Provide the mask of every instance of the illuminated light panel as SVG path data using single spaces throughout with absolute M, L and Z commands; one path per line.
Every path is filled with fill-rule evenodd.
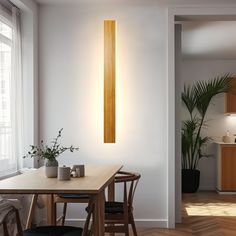
M 113 20 L 105 20 L 104 23 L 104 143 L 116 143 L 116 107 L 115 109 L 116 103 L 115 99 L 116 91 L 116 64 L 116 22 Z

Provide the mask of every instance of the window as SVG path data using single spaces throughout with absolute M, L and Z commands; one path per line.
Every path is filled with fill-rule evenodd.
M 18 130 L 19 126 L 17 125 L 21 119 L 21 112 L 19 112 L 19 108 L 17 102 L 18 99 L 21 100 L 19 96 L 21 88 L 19 85 L 19 80 L 21 79 L 21 75 L 17 76 L 18 69 L 17 66 L 22 66 L 19 63 L 19 52 L 16 51 L 20 48 L 15 47 L 20 43 L 15 41 L 17 40 L 15 27 L 14 24 L 13 12 L 11 13 L 0 5 L 0 176 L 10 174 L 16 172 L 18 168 L 18 152 L 20 148 L 18 136 L 19 132 Z M 16 64 L 16 59 L 18 60 Z

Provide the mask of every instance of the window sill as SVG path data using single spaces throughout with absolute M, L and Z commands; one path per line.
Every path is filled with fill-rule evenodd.
M 23 169 L 19 169 L 18 171 L 8 174 L 9 175 L 0 176 L 0 180 L 6 179 L 12 177 L 22 174 L 32 171 L 36 170 L 36 168 L 21 168 Z
M 0 175 L 0 180 L 6 179 L 11 177 L 16 176 L 21 174 L 20 171 L 16 171 L 16 172 L 11 173 L 7 175 L 1 176 Z

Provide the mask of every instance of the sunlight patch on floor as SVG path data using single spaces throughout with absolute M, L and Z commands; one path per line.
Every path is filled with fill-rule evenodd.
M 186 203 L 185 209 L 187 213 L 188 216 L 236 216 L 236 203 L 188 203 L 187 205 Z

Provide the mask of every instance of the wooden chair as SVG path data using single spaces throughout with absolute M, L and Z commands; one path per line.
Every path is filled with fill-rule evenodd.
M 19 215 L 18 211 L 19 210 L 14 207 L 12 207 L 12 208 L 4 218 L 3 222 L 4 222 L 9 214 L 15 213 L 17 225 L 17 229 L 18 233 L 17 236 L 90 236 L 94 233 L 92 231 L 92 227 L 91 225 L 91 230 L 89 230 L 89 226 L 91 217 L 93 212 L 94 212 L 94 204 L 91 199 L 89 201 L 90 210 L 88 213 L 84 227 L 84 228 L 68 226 L 41 226 L 33 228 L 32 228 L 22 231 Z M 6 228 L 6 231 L 4 230 L 4 236 L 10 236 L 7 231 L 6 224 L 3 224 L 4 229 Z
M 105 232 L 114 233 L 118 233 L 123 232 L 127 236 L 129 235 L 129 224 L 131 224 L 134 236 L 137 236 L 137 233 L 134 220 L 133 213 L 133 200 L 135 191 L 139 180 L 141 176 L 140 174 L 136 173 L 127 172 L 123 171 L 119 171 L 115 177 L 115 184 L 122 184 L 123 186 L 123 201 L 121 202 L 115 201 L 111 202 L 107 201 L 105 203 Z M 88 212 L 89 208 L 89 207 L 85 208 Z
M 67 209 L 67 204 L 70 203 L 89 203 L 89 195 L 85 194 L 57 194 L 59 195 L 54 195 L 54 198 L 53 203 L 54 201 L 54 206 L 53 206 L 56 218 L 56 220 L 55 224 L 59 223 L 61 220 L 61 225 L 64 226 L 65 222 L 66 215 Z M 61 216 L 57 218 L 56 210 L 57 204 L 58 203 L 63 203 L 63 211 L 62 216 Z

